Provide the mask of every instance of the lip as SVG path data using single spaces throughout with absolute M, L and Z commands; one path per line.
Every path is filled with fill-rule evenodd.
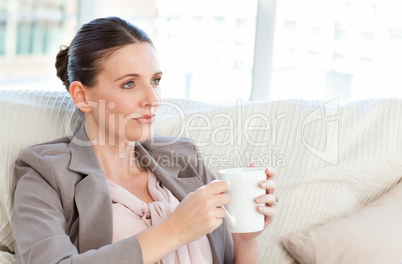
M 133 119 L 142 124 L 150 124 L 154 122 L 155 120 L 155 114 L 151 114 L 153 115 L 145 115 L 135 118 L 133 118 Z

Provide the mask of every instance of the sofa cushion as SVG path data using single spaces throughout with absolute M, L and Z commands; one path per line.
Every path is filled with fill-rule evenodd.
M 303 264 L 328 263 L 326 264 L 351 263 L 380 264 L 381 263 L 397 263 L 402 261 L 402 181 L 394 187 L 394 188 L 377 200 L 366 206 L 357 212 L 342 218 L 335 220 L 312 229 L 306 232 L 302 232 L 289 235 L 283 238 L 282 241 L 287 249 L 297 261 Z
M 257 166 L 273 166 L 276 172 L 277 196 L 281 199 L 277 207 L 277 217 L 259 238 L 259 263 L 294 263 L 294 259 L 279 241 L 284 234 L 304 231 L 313 227 L 354 212 L 376 199 L 385 193 L 402 178 L 402 139 L 399 132 L 402 128 L 402 100 L 392 99 L 376 99 L 372 100 L 357 101 L 344 105 L 338 104 L 337 100 L 327 102 L 290 100 L 267 102 L 237 102 L 237 105 L 227 106 L 194 105 L 191 101 L 173 101 L 179 104 L 160 109 L 164 112 L 169 110 L 178 112 L 161 118 L 157 122 L 156 131 L 165 135 L 190 137 L 198 144 L 207 165 L 214 173 L 223 168 L 246 166 L 253 160 Z
M 402 139 L 399 134 L 402 129 L 402 101 L 395 99 L 383 99 L 359 101 L 346 105 L 338 105 L 337 100 L 331 102 L 291 100 L 247 103 L 238 101 L 236 105 L 228 106 L 211 105 L 187 100 L 173 99 L 166 99 L 160 110 L 155 123 L 156 133 L 168 136 L 182 136 L 189 137 L 197 143 L 204 157 L 205 164 L 215 173 L 222 168 L 246 166 L 253 160 L 257 166 L 271 166 L 276 170 L 277 194 L 280 198 L 276 219 L 259 238 L 259 263 L 289 264 L 295 261 L 279 241 L 284 234 L 305 231 L 331 220 L 353 213 L 384 194 L 402 178 Z M 14 251 L 11 220 L 14 162 L 20 152 L 29 146 L 73 134 L 82 122 L 68 93 L 64 92 L 38 91 L 0 91 L 0 149 L 1 153 L 0 168 L 0 251 Z
M 81 115 L 75 111 L 75 106 L 69 96 L 66 92 L 24 91 L 0 91 L 0 149 L 1 153 L 0 166 L 0 247 L 1 251 L 14 251 L 14 240 L 11 229 L 13 192 L 15 183 L 13 175 L 14 169 L 14 164 L 17 157 L 22 150 L 30 146 L 63 137 L 67 135 L 71 135 L 81 122 L 79 116 Z

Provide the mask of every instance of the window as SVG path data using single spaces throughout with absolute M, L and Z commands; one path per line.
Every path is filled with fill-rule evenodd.
M 276 23 L 272 79 L 270 90 L 270 99 L 283 99 L 291 97 L 305 99 L 331 99 L 338 96 L 341 102 L 374 97 L 402 97 L 402 81 L 400 75 L 395 69 L 402 69 L 402 22 L 398 10 L 402 9 L 401 2 L 393 0 L 389 1 L 373 0 L 364 1 L 342 0 L 319 1 L 313 0 L 300 1 L 294 0 L 277 0 Z M 342 88 L 334 83 L 342 84 Z
M 95 18 L 114 15 L 120 16 L 145 30 L 154 41 L 165 73 L 162 90 L 165 97 L 176 97 L 216 103 L 239 99 L 274 100 L 290 98 L 309 99 L 332 99 L 336 96 L 343 102 L 371 97 L 402 97 L 402 81 L 399 71 L 402 67 L 402 23 L 399 10 L 402 10 L 402 2 L 397 0 L 367 0 L 363 1 L 343 0 L 230 0 L 25 0 L 0 2 L 0 87 L 39 89 L 64 89 L 55 75 L 54 58 L 59 46 L 70 42 L 79 25 Z
M 158 2 L 159 16 L 158 27 L 163 29 L 159 31 L 157 45 L 160 55 L 163 59 L 167 78 L 164 83 L 164 93 L 177 97 L 185 96 L 190 99 L 213 102 L 233 100 L 239 98 L 246 99 L 250 98 L 252 73 L 254 39 L 255 29 L 256 7 L 257 1 L 229 1 L 225 0 L 203 1 L 186 0 L 184 1 L 162 1 Z
M 19 60 L 26 61 L 28 57 L 31 65 L 37 62 L 36 56 L 40 55 L 47 67 L 37 67 L 43 71 L 40 75 L 36 70 L 30 70 L 32 76 L 45 76 L 45 70 L 53 75 L 47 79 L 60 83 L 54 75 L 53 62 L 59 46 L 70 42 L 76 30 L 74 22 L 84 23 L 96 17 L 115 16 L 120 16 L 145 30 L 153 40 L 157 49 L 165 74 L 163 82 L 163 93 L 165 97 L 174 97 L 213 102 L 218 102 L 250 98 L 254 47 L 255 25 L 257 0 L 243 1 L 215 0 L 171 0 L 167 1 L 147 0 L 113 0 L 91 1 L 87 0 L 73 1 L 43 1 L 20 1 L 12 7 L 8 6 L 6 10 L 5 22 L 14 25 L 14 30 L 6 29 L 5 34 L 16 33 L 5 41 L 15 41 L 14 49 L 5 49 L 6 57 L 14 57 L 13 63 Z M 16 81 L 21 78 L 19 70 L 8 76 L 14 75 Z M 14 21 L 12 17 L 18 13 L 26 14 Z M 8 78 L 8 87 L 13 86 L 13 81 Z M 20 64 L 12 68 L 20 68 Z M 23 87 L 25 83 L 17 87 Z
M 3 89 L 62 89 L 61 82 L 56 79 L 54 65 L 55 56 L 62 43 L 66 43 L 70 41 L 77 28 L 77 0 L 21 0 L 19 1 L 1 1 L 0 6 L 0 86 Z

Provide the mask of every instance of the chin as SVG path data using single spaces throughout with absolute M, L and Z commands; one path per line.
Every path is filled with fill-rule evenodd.
M 134 133 L 130 133 L 130 131 L 127 131 L 127 139 L 130 141 L 143 141 L 151 139 L 154 135 L 154 130 L 152 126 L 152 129 L 143 129 Z

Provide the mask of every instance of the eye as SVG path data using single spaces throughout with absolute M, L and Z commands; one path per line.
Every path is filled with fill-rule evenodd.
M 122 86 L 125 88 L 132 88 L 134 85 L 134 81 L 129 81 L 131 82 L 128 82 Z
M 159 85 L 161 80 L 161 78 L 159 77 L 154 79 L 153 79 L 151 83 L 157 85 Z

